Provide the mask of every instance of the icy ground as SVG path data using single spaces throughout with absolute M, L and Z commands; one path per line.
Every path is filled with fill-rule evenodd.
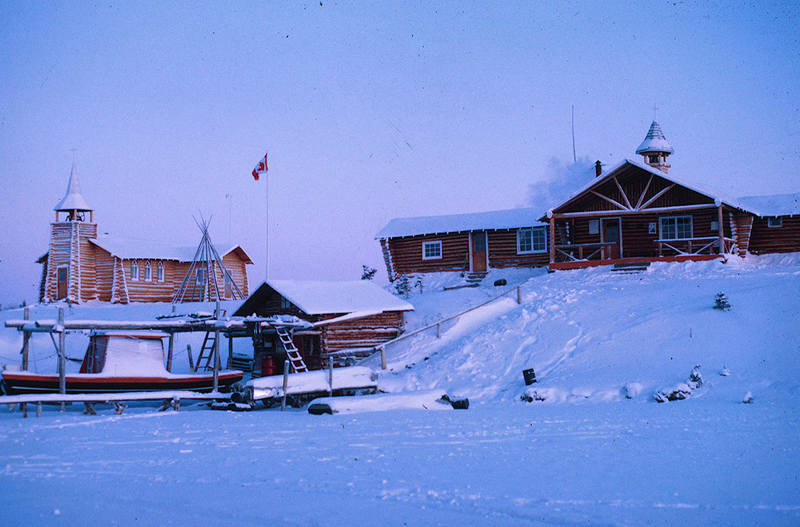
M 456 276 L 427 277 L 410 299 L 418 310 L 408 317 L 409 330 L 484 301 L 504 288 L 491 287 L 493 279 L 506 278 L 510 287 L 523 282 L 521 306 L 513 295 L 445 325 L 439 339 L 432 331 L 387 350 L 391 370 L 381 373 L 380 386 L 391 391 L 439 389 L 471 399 L 471 409 L 433 412 L 403 410 L 319 416 L 303 411 L 213 412 L 188 403 L 178 412 L 156 413 L 152 406 L 136 405 L 120 417 L 103 408 L 97 416 L 83 416 L 77 404 L 63 414 L 48 406 L 41 419 L 0 411 L 0 524 L 126 525 L 800 525 L 800 404 L 800 254 L 718 262 L 654 265 L 645 274 L 617 275 L 603 269 L 547 274 L 537 270 L 493 273 L 480 288 L 442 292 L 440 286 L 461 280 Z M 104 307 L 75 307 L 72 318 L 137 318 L 165 306 Z M 687 400 L 657 404 L 652 393 L 686 383 L 694 365 L 700 365 L 704 383 L 693 388 Z M 19 336 L 0 329 L 0 356 L 17 359 Z M 522 368 L 535 368 L 538 380 L 528 391 L 544 401 L 523 402 Z M 711 308 L 716 292 L 725 291 L 733 309 L 724 312 Z M 36 344 L 47 355 L 53 345 L 41 339 Z M 2 312 L 3 318 L 21 318 L 20 312 Z M 749 391 L 753 404 L 741 403 Z

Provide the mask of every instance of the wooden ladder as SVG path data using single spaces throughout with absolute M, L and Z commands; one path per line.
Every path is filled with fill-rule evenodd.
M 215 343 L 215 336 L 214 332 L 206 332 L 206 333 L 199 355 L 195 364 L 194 371 L 196 372 L 200 369 L 202 361 L 206 361 L 203 367 L 206 371 L 213 370 L 213 366 L 212 361 Z
M 293 341 L 291 335 L 286 327 L 276 327 L 276 332 L 286 352 L 291 364 L 293 372 L 297 373 L 300 372 L 307 372 L 308 369 Z

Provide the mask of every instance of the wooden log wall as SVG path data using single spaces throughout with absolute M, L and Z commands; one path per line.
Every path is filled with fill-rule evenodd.
M 430 235 L 423 235 L 389 239 L 388 243 L 395 274 L 408 274 L 447 271 L 469 271 L 469 232 Z M 442 241 L 442 258 L 423 260 L 422 255 L 422 244 L 429 241 Z
M 733 227 L 735 238 L 737 241 L 737 249 L 738 255 L 744 257 L 749 250 L 750 241 L 754 219 L 754 215 L 742 212 L 738 212 L 733 215 Z
M 498 230 L 488 231 L 487 235 L 488 239 L 489 263 L 489 268 L 526 267 L 536 267 L 549 265 L 549 254 L 547 250 L 539 253 L 517 254 L 517 229 L 507 229 L 505 230 Z M 545 226 L 544 230 L 546 239 L 549 237 L 547 228 Z M 547 242 L 549 248 L 549 239 Z
M 769 227 L 767 218 L 754 217 L 749 243 L 749 251 L 754 254 L 780 253 L 800 251 L 800 216 L 782 216 L 782 227 Z
M 402 311 L 392 311 L 341 322 L 333 323 L 322 327 L 322 334 L 321 343 L 323 351 L 327 353 L 353 348 L 373 347 L 392 339 L 399 335 L 404 327 L 404 315 Z M 330 318 L 342 315 L 325 315 L 325 319 Z
M 78 301 L 96 299 L 96 294 L 93 245 L 89 242 L 89 238 L 97 238 L 97 225 L 92 223 L 78 222 L 53 222 L 51 226 L 51 236 L 45 268 L 44 284 L 42 288 L 42 296 L 49 301 L 56 300 L 58 296 L 58 268 L 68 266 L 68 297 Z

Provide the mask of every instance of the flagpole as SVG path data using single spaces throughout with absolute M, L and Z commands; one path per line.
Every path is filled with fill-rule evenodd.
M 269 275 L 270 254 L 269 251 L 269 177 L 266 171 L 264 174 L 265 179 L 266 195 L 266 220 L 265 253 L 266 251 L 265 260 L 265 282 L 268 281 Z

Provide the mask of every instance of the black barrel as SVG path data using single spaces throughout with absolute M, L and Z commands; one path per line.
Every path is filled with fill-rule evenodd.
M 534 369 L 530 368 L 532 369 L 527 369 L 522 372 L 523 373 L 524 381 L 526 386 L 530 385 L 536 382 L 536 378 Z

